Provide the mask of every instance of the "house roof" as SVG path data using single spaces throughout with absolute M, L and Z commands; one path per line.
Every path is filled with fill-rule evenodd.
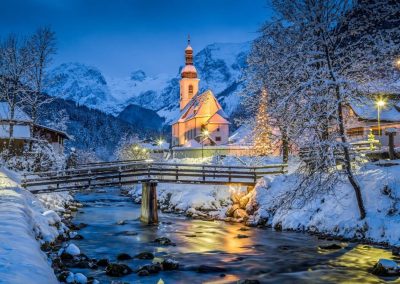
M 24 112 L 20 107 L 16 107 L 13 121 L 19 121 L 21 125 L 14 126 L 14 132 L 19 131 L 21 132 L 18 137 L 30 138 L 29 125 L 33 122 L 29 115 Z M 8 121 L 11 119 L 9 103 L 5 102 L 0 102 L 0 121 L 3 120 Z M 70 139 L 67 133 L 53 128 L 38 124 L 34 124 L 34 127 L 47 131 L 54 132 L 66 139 Z M 3 124 L 3 132 L 5 128 Z
M 58 134 L 64 138 L 65 139 L 71 139 L 68 135 L 68 134 L 62 131 L 52 128 L 42 125 L 38 124 L 34 124 L 34 127 L 45 130 L 46 131 L 53 132 Z
M 359 118 L 363 120 L 374 121 L 378 121 L 378 111 L 375 102 L 371 100 L 361 103 L 354 103 L 350 104 L 350 106 L 354 112 Z M 392 100 L 388 100 L 385 106 L 381 108 L 380 113 L 380 121 L 385 122 L 400 122 L 400 103 Z
M 0 120 L 9 120 L 11 119 L 10 108 L 8 103 L 6 102 L 0 102 Z M 31 122 L 32 122 L 32 120 L 21 108 L 17 107 L 15 109 L 14 117 L 13 119 L 18 121 Z

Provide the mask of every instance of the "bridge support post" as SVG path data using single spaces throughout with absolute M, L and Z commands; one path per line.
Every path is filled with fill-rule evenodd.
M 149 224 L 154 224 L 158 223 L 158 217 L 157 196 L 156 187 L 157 189 L 157 183 L 152 181 L 148 181 L 150 182 L 146 182 L 142 183 L 142 194 L 141 211 L 141 215 L 140 219 L 142 223 Z

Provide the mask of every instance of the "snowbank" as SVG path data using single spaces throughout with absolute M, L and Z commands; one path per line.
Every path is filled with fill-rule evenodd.
M 177 184 L 165 184 L 161 183 L 157 185 L 157 197 L 160 208 L 164 211 L 171 212 L 186 213 L 191 216 L 206 216 L 221 219 L 225 218 L 225 212 L 231 203 L 230 192 L 233 188 L 233 187 L 219 185 Z M 134 201 L 139 203 L 141 200 L 141 185 L 135 185 L 133 189 L 128 193 L 133 197 Z
M 53 210 L 57 212 L 65 212 L 65 209 L 69 203 L 70 203 L 74 200 L 72 196 L 67 192 L 56 192 L 52 193 L 45 193 L 36 195 L 37 198 L 42 202 L 45 207 L 51 210 Z
M 53 211 L 47 211 L 37 199 L 30 193 L 22 189 L 18 188 L 18 175 L 0 168 L 0 274 L 0 282 L 5 283 L 50 283 L 58 283 L 53 271 L 49 263 L 46 255 L 41 251 L 40 246 L 41 243 L 53 241 L 60 233 L 64 233 L 65 227 L 59 223 L 59 218 Z
M 359 213 L 355 196 L 352 187 L 347 181 L 337 184 L 333 194 L 327 194 L 318 197 L 304 206 L 296 206 L 301 200 L 295 201 L 291 207 L 283 206 L 283 202 L 286 197 L 285 193 L 295 188 L 298 178 L 297 174 L 282 175 L 273 179 L 265 178 L 257 185 L 246 208 L 249 213 L 253 213 L 252 222 L 257 223 L 265 223 L 274 227 L 293 230 L 305 230 L 349 238 L 363 239 L 375 242 L 386 242 L 392 245 L 400 246 L 400 165 L 400 161 L 396 161 L 399 165 L 384 167 L 369 163 L 359 170 L 357 178 L 361 186 L 364 202 L 367 212 L 366 220 L 359 220 Z

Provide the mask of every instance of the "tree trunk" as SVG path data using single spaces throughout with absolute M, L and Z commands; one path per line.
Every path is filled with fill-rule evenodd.
M 360 219 L 363 220 L 366 216 L 366 212 L 363 201 L 362 197 L 361 188 L 354 176 L 352 170 L 350 155 L 350 153 L 345 133 L 345 129 L 343 115 L 342 97 L 340 92 L 340 88 L 338 84 L 332 68 L 331 55 L 330 57 L 329 49 L 327 45 L 324 46 L 325 54 L 330 74 L 332 81 L 336 83 L 335 91 L 337 103 L 338 122 L 339 130 L 340 135 L 344 154 L 344 164 L 347 177 L 353 188 L 356 196 L 358 207 L 360 214 Z
M 366 213 L 362 197 L 361 189 L 353 174 L 352 169 L 350 157 L 349 146 L 348 148 L 347 140 L 345 134 L 345 130 L 343 118 L 343 109 L 342 104 L 340 101 L 340 91 L 338 85 L 336 88 L 336 94 L 338 102 L 337 108 L 339 121 L 338 120 L 339 125 L 339 129 L 342 143 L 343 143 L 344 159 L 346 173 L 349 181 L 354 189 L 360 214 L 360 219 L 362 220 L 366 217 Z
M 283 163 L 288 163 L 289 155 L 289 139 L 285 128 L 282 132 L 282 157 Z

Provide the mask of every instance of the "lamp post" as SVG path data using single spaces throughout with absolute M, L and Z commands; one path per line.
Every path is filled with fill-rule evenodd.
M 208 130 L 203 130 L 202 135 L 203 139 L 202 140 L 202 159 L 204 159 L 204 141 L 207 136 L 208 138 L 209 132 Z
M 385 101 L 384 101 L 381 99 L 380 99 L 376 102 L 378 114 L 378 136 L 381 137 L 381 131 L 380 120 L 380 116 L 381 108 L 385 106 Z

